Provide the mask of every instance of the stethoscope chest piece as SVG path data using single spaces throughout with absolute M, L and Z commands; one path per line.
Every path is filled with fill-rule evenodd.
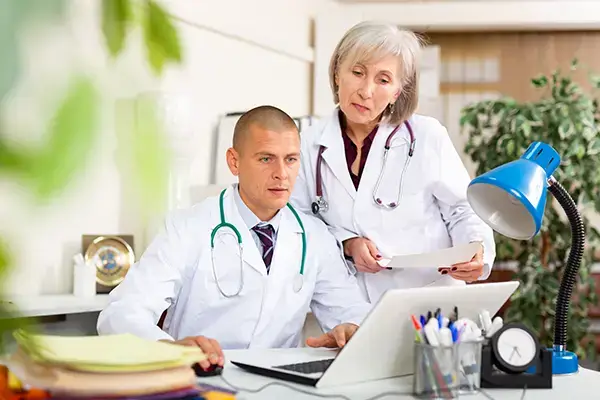
M 320 212 L 324 212 L 328 211 L 329 206 L 327 201 L 321 196 L 317 196 L 315 201 L 311 204 L 311 209 L 314 215 L 316 215 L 320 213 Z
M 293 284 L 293 289 L 295 293 L 297 293 L 301 291 L 303 287 L 303 278 L 302 274 L 298 274 L 294 277 Z

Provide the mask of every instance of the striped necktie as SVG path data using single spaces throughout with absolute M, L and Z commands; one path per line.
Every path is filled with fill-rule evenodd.
M 258 224 L 252 228 L 257 235 L 262 245 L 262 254 L 263 260 L 266 266 L 267 274 L 269 273 L 271 263 L 273 255 L 274 249 L 275 240 L 274 239 L 275 235 L 274 228 L 269 224 Z

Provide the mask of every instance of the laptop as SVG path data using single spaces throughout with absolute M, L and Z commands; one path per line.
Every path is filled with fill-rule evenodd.
M 308 361 L 280 364 L 269 362 L 269 357 L 260 357 L 229 360 L 236 366 L 252 373 L 315 387 L 319 388 L 358 383 L 413 374 L 413 344 L 415 335 L 410 316 L 419 315 L 426 311 L 441 308 L 443 315 L 450 315 L 456 305 L 460 318 L 467 317 L 477 322 L 480 311 L 487 310 L 493 317 L 519 286 L 519 282 L 486 283 L 457 286 L 400 289 L 388 290 L 373 308 L 351 339 L 337 354 L 333 351 L 331 357 L 322 357 Z

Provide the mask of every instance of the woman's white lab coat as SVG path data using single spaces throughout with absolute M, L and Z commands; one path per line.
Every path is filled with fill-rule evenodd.
M 382 209 L 375 204 L 373 197 L 375 185 L 382 168 L 384 144 L 394 126 L 384 124 L 379 128 L 371 146 L 358 189 L 355 189 L 348 170 L 338 116 L 339 108 L 331 116 L 323 119 L 301 132 L 302 150 L 302 165 L 292 198 L 292 204 L 306 212 L 311 212 L 311 203 L 316 199 L 316 164 L 320 145 L 324 146 L 322 167 L 323 196 L 329 202 L 329 210 L 319 214 L 340 242 L 355 236 L 366 237 L 373 241 L 384 257 L 405 254 L 423 253 L 474 241 L 484 241 L 484 274 L 480 279 L 488 278 L 495 255 L 495 247 L 492 230 L 475 214 L 466 199 L 466 191 L 470 178 L 445 129 L 436 119 L 415 114 L 409 119 L 416 141 L 415 150 L 406 169 L 402 174 L 408 155 L 410 136 L 405 124 L 400 128 L 391 144 L 384 176 L 377 194 L 385 203 L 396 201 L 402 175 L 403 192 L 398 207 L 393 210 Z M 406 288 L 433 285 L 465 284 L 448 276 L 443 276 L 434 268 L 418 270 L 386 270 L 376 273 L 358 273 L 359 283 L 367 299 L 375 303 L 388 288 Z
M 230 187 L 224 198 L 225 219 L 239 229 L 243 242 L 243 272 L 244 284 L 240 294 L 231 298 L 224 297 L 217 287 L 211 263 L 210 239 L 212 230 L 220 221 L 218 197 L 210 198 L 188 210 L 178 211 L 167 220 L 165 229 L 151 244 L 138 263 L 131 268 L 123 282 L 110 293 L 109 305 L 100 313 L 97 326 L 99 334 L 128 333 L 151 339 L 167 339 L 201 335 L 218 340 L 224 349 L 249 348 L 294 347 L 300 345 L 301 333 L 307 313 L 311 308 L 323 329 L 329 330 L 338 324 L 348 322 L 359 324 L 370 309 L 370 305 L 363 301 L 355 278 L 349 274 L 336 241 L 322 222 L 311 216 L 300 214 L 306 230 L 307 248 L 303 289 L 297 293 L 293 290 L 293 281 L 300 269 L 302 243 L 299 225 L 287 206 L 283 210 L 269 276 L 258 249 L 236 206 Z M 215 270 L 222 288 L 228 294 L 236 291 L 239 283 L 239 254 L 237 242 L 227 229 L 223 229 L 215 238 Z M 163 330 L 156 325 L 163 311 L 169 307 Z

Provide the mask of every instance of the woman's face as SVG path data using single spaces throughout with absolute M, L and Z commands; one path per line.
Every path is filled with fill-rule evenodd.
M 401 91 L 400 77 L 398 76 L 399 66 L 398 57 L 388 56 L 375 62 L 367 64 L 358 63 L 353 65 L 349 62 L 345 62 L 340 65 L 336 78 L 336 83 L 338 87 L 339 105 L 348 120 L 357 124 L 368 124 L 376 121 L 388 105 L 395 102 Z

